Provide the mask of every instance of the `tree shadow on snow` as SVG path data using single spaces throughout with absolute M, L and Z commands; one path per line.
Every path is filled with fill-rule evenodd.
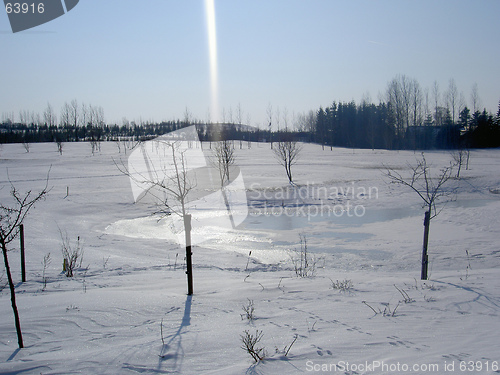
M 164 362 L 168 360 L 172 360 L 173 361 L 168 363 L 173 371 L 180 372 L 182 368 L 182 366 L 184 355 L 184 350 L 182 344 L 182 334 L 186 332 L 184 329 L 190 325 L 190 316 L 191 312 L 192 296 L 187 296 L 185 304 L 184 314 L 180 325 L 178 329 L 163 346 L 159 357 L 158 370 L 160 370 Z

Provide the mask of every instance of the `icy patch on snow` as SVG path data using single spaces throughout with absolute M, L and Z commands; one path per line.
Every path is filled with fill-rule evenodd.
M 291 252 L 288 246 L 278 246 L 273 244 L 273 240 L 265 236 L 264 232 L 262 237 L 244 232 L 239 231 L 235 231 L 224 234 L 225 235 L 213 240 L 207 242 L 203 244 L 204 247 L 223 251 L 230 251 L 251 257 L 261 263 L 268 264 L 277 264 L 289 260 Z
M 177 236 L 170 228 L 166 220 L 158 220 L 158 217 L 150 216 L 140 218 L 120 220 L 105 227 L 105 232 L 108 234 L 123 236 L 134 238 L 153 238 L 171 241 L 176 241 Z
M 192 235 L 192 241 L 206 248 L 222 251 L 230 251 L 242 254 L 248 256 L 251 250 L 251 257 L 261 263 L 270 264 L 275 264 L 288 260 L 290 251 L 286 246 L 275 246 L 268 233 L 252 231 L 251 232 L 239 230 L 229 231 L 226 228 L 214 225 L 204 225 L 198 226 L 193 222 Z M 108 234 L 143 239 L 152 239 L 165 240 L 171 242 L 178 242 L 179 235 L 184 236 L 184 233 L 176 230 L 176 226 L 172 225 L 173 218 L 169 217 L 159 220 L 159 216 L 149 216 L 132 219 L 120 220 L 107 226 L 104 231 Z M 214 220 L 219 214 L 211 212 L 210 214 L 206 213 L 206 220 L 210 215 Z M 224 216 L 223 212 L 218 216 Z

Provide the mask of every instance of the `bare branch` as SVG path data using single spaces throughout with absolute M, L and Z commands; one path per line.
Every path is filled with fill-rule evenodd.
M 140 201 L 148 196 L 152 198 L 159 209 L 156 214 L 160 213 L 164 216 L 168 216 L 174 213 L 182 217 L 187 213 L 187 208 L 188 196 L 196 184 L 191 180 L 188 172 L 187 163 L 185 156 L 185 151 L 181 150 L 179 141 L 157 140 L 152 142 L 148 142 L 148 146 L 155 148 L 154 159 L 151 153 L 144 151 L 145 144 L 141 142 L 140 146 L 143 150 L 142 154 L 146 168 L 139 170 L 132 162 L 126 166 L 123 161 L 114 163 L 122 173 L 129 177 L 132 182 L 144 189 L 143 194 L 135 200 Z
M 13 241 L 16 237 L 19 231 L 19 225 L 22 224 L 25 218 L 35 203 L 45 198 L 49 191 L 48 186 L 48 181 L 50 172 L 50 168 L 47 174 L 46 186 L 38 193 L 34 195 L 31 190 L 23 194 L 13 185 L 9 177 L 9 182 L 11 186 L 11 196 L 14 204 L 11 206 L 0 204 L 0 235 L 7 244 Z
M 453 172 L 455 165 L 451 162 L 449 166 L 442 168 L 437 176 L 432 176 L 430 166 L 425 157 L 423 152 L 421 158 L 416 160 L 416 165 L 407 164 L 410 171 L 410 176 L 404 177 L 393 169 L 387 168 L 386 175 L 392 183 L 399 184 L 411 188 L 422 200 L 431 213 L 431 219 L 439 214 L 441 210 L 437 211 L 436 206 L 439 202 L 441 198 L 452 195 L 454 191 L 445 189 L 445 185 L 452 179 Z

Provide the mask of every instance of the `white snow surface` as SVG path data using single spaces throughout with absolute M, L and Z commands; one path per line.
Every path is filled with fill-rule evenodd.
M 0 197 L 2 204 L 9 203 L 10 183 L 22 191 L 43 189 L 48 171 L 50 192 L 45 200 L 38 203 L 25 221 L 27 282 L 21 283 L 18 243 L 13 243 L 9 253 L 25 346 L 19 350 L 3 264 L 0 276 L 0 374 L 261 374 L 335 373 L 354 374 L 500 373 L 500 214 L 500 150 L 471 150 L 469 169 L 461 168 L 461 181 L 452 181 L 458 192 L 431 223 L 429 250 L 429 281 L 420 281 L 420 269 L 424 213 L 418 196 L 408 188 L 390 183 L 383 173 L 389 166 L 408 176 L 408 167 L 421 153 L 410 151 L 354 150 L 305 144 L 300 158 L 292 170 L 296 186 L 289 186 L 285 173 L 274 157 L 269 144 L 235 143 L 237 162 L 245 182 L 251 215 L 239 227 L 229 232 L 193 223 L 193 231 L 207 240 L 193 247 L 194 296 L 188 298 L 184 261 L 185 250 L 175 242 L 166 220 L 151 216 L 155 207 L 134 202 L 129 179 L 116 168 L 126 163 L 128 157 L 112 143 L 103 143 L 101 151 L 93 155 L 88 143 L 67 143 L 61 156 L 53 144 L 32 144 L 28 154 L 21 145 L 3 145 L 0 154 Z M 61 232 L 67 234 L 73 245 L 79 236 L 84 248 L 83 260 L 72 279 L 62 273 Z M 256 364 L 241 346 L 244 331 L 264 333 L 257 347 L 265 347 L 266 359 Z M 293 263 L 300 249 L 300 235 L 306 238 L 314 276 L 297 278 Z M 426 158 L 437 170 L 449 164 L 452 155 L 444 151 L 425 151 Z M 302 187 L 310 193 L 296 205 L 289 195 Z M 336 281 L 352 280 L 352 286 L 344 292 L 331 286 Z M 253 300 L 254 320 L 247 320 L 243 309 Z M 43 258 L 49 253 L 52 260 L 45 271 L 46 287 L 43 282 Z M 353 210 L 341 211 L 349 205 L 365 215 L 352 218 Z M 206 143 L 203 152 L 211 153 Z

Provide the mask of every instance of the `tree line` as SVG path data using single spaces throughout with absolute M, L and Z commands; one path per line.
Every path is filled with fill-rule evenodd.
M 242 124 L 241 106 L 238 106 L 237 123 L 223 121 L 224 131 L 220 131 L 217 126 L 208 126 L 205 122 L 193 119 L 187 109 L 184 119 L 158 122 L 130 122 L 124 119 L 121 125 L 105 123 L 103 107 L 77 103 L 77 99 L 64 104 L 58 117 L 52 106 L 48 104 L 42 115 L 29 111 L 20 111 L 16 122 L 13 113 L 3 113 L 0 125 L 0 143 L 69 142 L 85 141 L 96 142 L 128 139 L 137 141 L 146 140 L 191 125 L 196 124 L 201 142 L 220 140 L 221 134 L 227 139 L 256 142 L 275 142 L 292 137 L 296 140 L 316 143 L 326 146 L 335 147 L 386 149 L 443 149 L 500 147 L 500 102 L 497 114 L 493 114 L 481 108 L 477 85 L 473 86 L 468 105 L 463 93 L 459 92 L 454 80 L 450 79 L 447 88 L 442 93 L 436 81 L 431 89 L 423 89 L 417 80 L 400 74 L 388 82 L 386 90 L 376 105 L 366 96 L 361 103 L 334 101 L 331 105 L 294 116 L 289 126 L 287 110 L 280 115 L 279 107 L 274 113 L 270 104 L 266 110 L 268 124 L 262 129 Z
M 471 96 L 471 108 L 467 106 L 463 93 L 459 94 L 454 80 L 450 79 L 448 89 L 441 94 L 438 83 L 434 83 L 431 94 L 428 90 L 423 90 L 417 80 L 400 75 L 389 81 L 384 99 L 376 105 L 365 99 L 359 105 L 354 102 L 334 102 L 327 108 L 320 107 L 314 115 L 314 121 L 305 121 L 311 141 L 325 145 L 347 147 L 396 149 L 434 149 L 500 147 L 500 102 L 496 116 L 485 110 L 480 110 L 480 102 L 476 84 L 473 88 Z

